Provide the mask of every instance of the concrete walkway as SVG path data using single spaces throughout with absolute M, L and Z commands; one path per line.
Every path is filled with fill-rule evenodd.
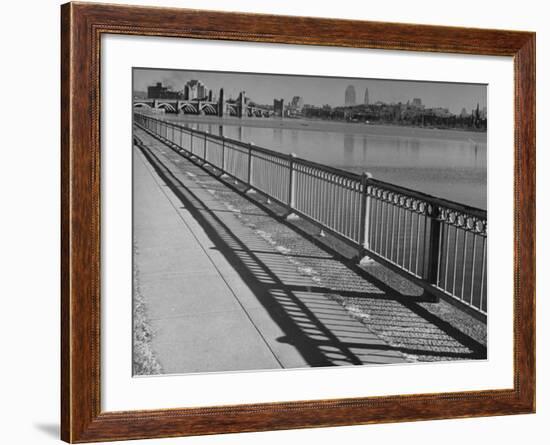
M 134 240 L 136 279 L 135 288 L 142 295 L 147 307 L 147 315 L 155 332 L 151 346 L 165 373 L 176 373 L 267 369 L 378 363 L 395 363 L 405 361 L 403 354 L 393 349 L 359 321 L 352 318 L 339 303 L 309 289 L 315 289 L 319 284 L 315 279 L 300 272 L 278 249 L 240 221 L 236 212 L 216 197 L 216 190 L 198 187 L 193 172 L 197 167 L 185 159 L 175 160 L 167 156 L 169 149 L 139 130 L 137 135 L 147 143 L 148 150 L 145 154 L 134 146 Z

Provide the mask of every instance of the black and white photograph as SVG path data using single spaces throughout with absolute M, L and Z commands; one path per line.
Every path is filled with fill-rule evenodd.
M 1 33 L 4 41 L 2 196 L 2 365 L 3 444 L 10 445 L 144 441 L 152 445 L 331 445 L 338 444 L 475 445 L 483 440 L 500 445 L 544 445 L 550 423 L 549 343 L 550 235 L 544 225 L 549 218 L 550 157 L 550 89 L 550 28 L 544 2 L 408 1 L 379 2 L 291 0 L 123 0 L 34 0 L 5 3 Z
M 136 67 L 132 71 L 133 229 L 133 376 L 273 370 L 336 366 L 409 365 L 416 363 L 488 359 L 487 321 L 491 304 L 487 297 L 487 85 L 428 81 L 183 70 Z

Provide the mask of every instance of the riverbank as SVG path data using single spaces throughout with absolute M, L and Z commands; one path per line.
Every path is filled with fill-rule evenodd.
M 300 119 L 260 118 L 249 118 L 223 117 L 200 115 L 184 115 L 164 114 L 161 118 L 184 123 L 194 123 L 231 126 L 237 126 L 280 129 L 344 133 L 351 134 L 362 134 L 382 136 L 387 135 L 394 137 L 414 137 L 432 139 L 438 139 L 462 141 L 472 141 L 476 143 L 487 143 L 487 133 L 455 129 L 442 129 L 395 125 L 389 124 L 370 124 L 335 121 Z

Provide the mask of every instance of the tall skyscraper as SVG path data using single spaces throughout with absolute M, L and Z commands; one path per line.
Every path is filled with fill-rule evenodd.
M 364 100 L 364 105 L 368 105 L 369 103 L 369 95 L 368 88 L 365 89 Z
M 356 94 L 355 89 L 353 85 L 350 85 L 346 88 L 345 93 L 345 105 L 348 106 L 352 106 L 356 104 Z
M 278 117 L 283 117 L 284 115 L 284 99 L 282 98 L 280 99 L 274 99 L 274 105 L 273 103 L 274 111 L 274 115 Z
M 185 84 L 184 89 L 184 100 L 200 100 L 207 99 L 209 95 L 209 91 L 205 85 L 201 81 L 197 80 L 190 80 Z

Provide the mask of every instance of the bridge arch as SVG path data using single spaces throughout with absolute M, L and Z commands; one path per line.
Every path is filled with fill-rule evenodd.
M 146 103 L 141 102 L 138 102 L 134 103 L 134 108 L 151 108 L 151 105 L 150 105 Z
M 238 116 L 237 108 L 235 105 L 231 104 L 226 104 L 226 109 L 229 115 L 232 116 Z
M 162 108 L 166 110 L 166 111 L 170 111 L 175 112 L 176 110 L 173 105 L 172 105 L 168 103 L 161 103 L 157 105 L 157 108 Z
M 180 104 L 179 110 L 183 112 L 185 114 L 198 114 L 198 112 L 194 105 L 193 105 L 189 103 L 184 103 Z
M 212 104 L 203 104 L 201 107 L 201 111 L 208 115 L 215 115 L 217 114 L 217 110 L 216 109 Z

